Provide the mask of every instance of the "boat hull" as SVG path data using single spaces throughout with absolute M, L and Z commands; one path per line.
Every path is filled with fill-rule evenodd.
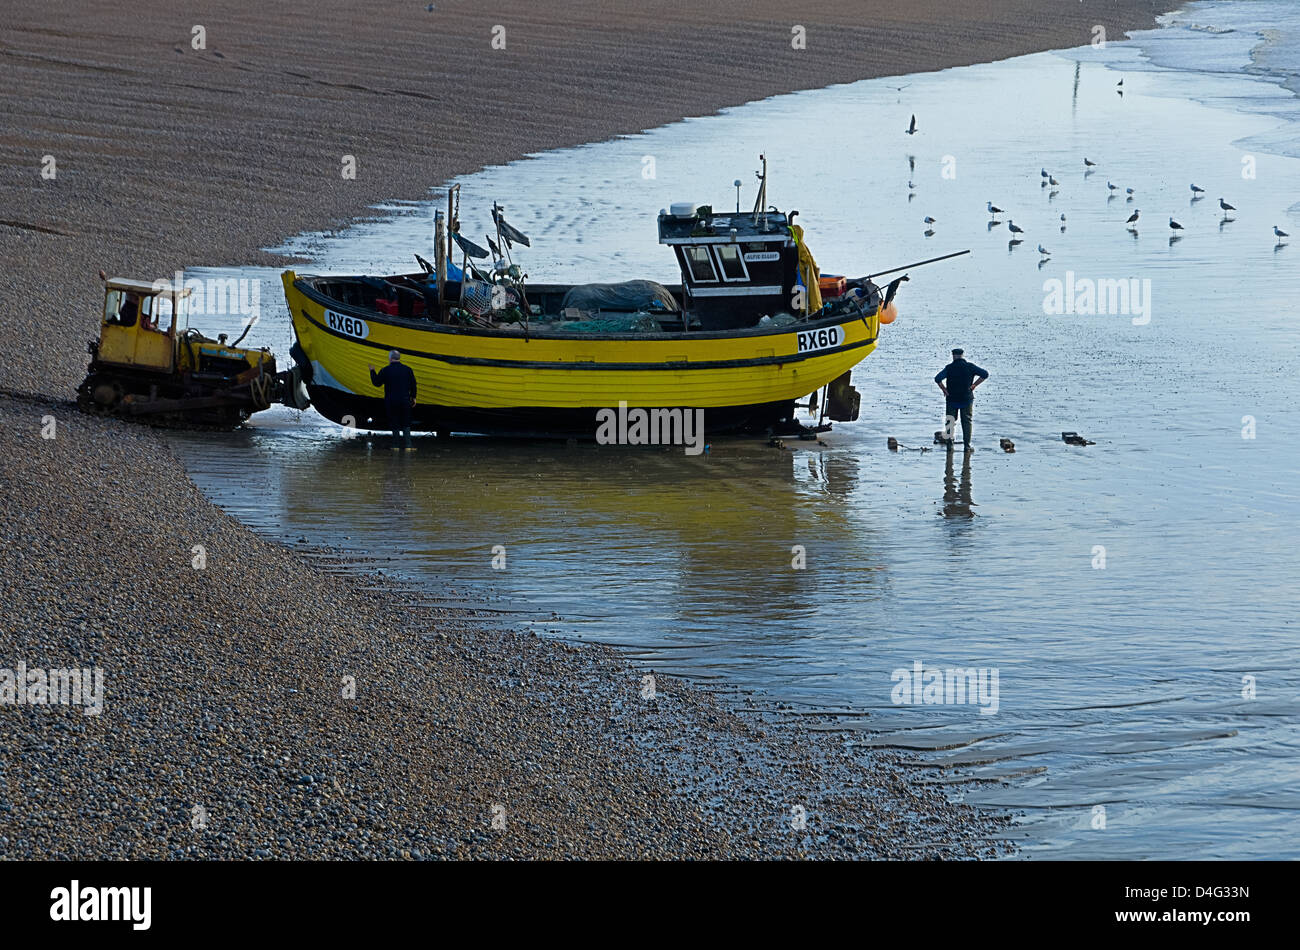
M 312 402 L 321 414 L 340 424 L 375 430 L 390 428 L 380 389 L 371 384 L 368 365 L 382 366 L 395 348 L 417 376 L 418 400 L 412 414 L 413 428 L 422 431 L 595 438 L 599 410 L 619 408 L 702 409 L 705 432 L 764 430 L 792 417 L 793 404 L 849 370 L 874 350 L 879 326 L 876 315 L 855 315 L 766 330 L 604 335 L 535 331 L 527 334 L 479 330 L 397 318 L 342 304 L 317 292 L 311 281 L 286 271 L 283 284 L 297 340 L 295 349 Z

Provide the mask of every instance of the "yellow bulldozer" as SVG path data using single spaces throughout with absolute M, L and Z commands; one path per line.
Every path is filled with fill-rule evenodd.
M 215 341 L 188 327 L 191 289 L 122 278 L 108 278 L 100 272 L 106 289 L 99 339 L 89 342 L 90 363 L 87 376 L 78 389 L 78 405 L 86 411 L 138 419 L 156 425 L 190 427 L 233 427 L 282 398 L 293 383 L 290 373 L 276 373 L 275 357 L 266 349 L 239 348 L 246 331 L 231 345 L 222 333 Z

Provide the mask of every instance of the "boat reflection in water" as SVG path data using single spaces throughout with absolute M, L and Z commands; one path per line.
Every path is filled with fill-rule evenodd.
M 530 440 L 420 438 L 415 455 L 392 454 L 385 437 L 309 440 L 250 434 L 258 474 L 211 480 L 204 487 L 243 519 L 294 538 L 309 524 L 312 541 L 358 551 L 430 588 L 483 587 L 535 615 L 553 612 L 579 619 L 616 606 L 620 626 L 650 621 L 698 631 L 715 627 L 731 636 L 785 638 L 790 632 L 773 620 L 802 617 L 821 599 L 836 597 L 847 573 L 869 579 L 860 595 L 868 597 L 881 559 L 872 525 L 854 524 L 860 461 L 802 442 L 797 450 L 771 448 L 760 440 L 727 439 L 712 445 L 710 454 L 688 457 L 678 449 Z M 220 458 L 193 459 L 192 453 L 219 452 L 196 441 L 186 452 L 209 479 Z M 492 570 L 493 548 L 504 546 L 506 570 Z M 267 486 L 256 500 L 245 497 L 248 484 Z

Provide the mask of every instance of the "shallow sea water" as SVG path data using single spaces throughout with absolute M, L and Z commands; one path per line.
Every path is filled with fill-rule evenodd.
M 913 270 L 899 297 L 900 317 L 853 376 L 864 401 L 861 421 L 837 426 L 822 445 L 719 438 L 706 455 L 564 443 L 421 439 L 415 455 L 393 457 L 385 436 L 348 438 L 313 412 L 271 411 L 237 434 L 178 436 L 175 443 L 200 486 L 230 512 L 277 537 L 345 547 L 453 602 L 487 596 L 505 619 L 552 635 L 616 644 L 645 667 L 766 694 L 800 714 L 834 709 L 860 745 L 910 748 L 957 797 L 1023 814 L 1014 834 L 1029 858 L 1300 857 L 1300 648 L 1297 631 L 1300 305 L 1300 108 L 1281 78 L 1295 74 L 1300 9 L 1261 0 L 1195 5 L 1128 42 L 782 96 L 617 140 L 541 155 L 463 178 L 462 219 L 485 230 L 494 198 L 533 240 L 525 265 L 535 281 L 675 277 L 671 255 L 656 244 L 654 214 L 676 199 L 734 207 L 736 177 L 751 205 L 757 153 L 770 158 L 770 202 L 797 210 L 823 271 L 858 275 L 969 247 L 969 257 Z M 339 234 L 300 236 L 285 246 L 315 262 L 301 273 L 413 270 L 413 251 L 429 256 L 433 203 L 391 204 Z M 976 452 L 887 451 L 886 437 L 927 447 L 943 411 L 932 377 L 956 345 L 993 374 L 976 399 Z M 896 705 L 892 671 L 930 666 L 997 669 L 998 711 L 983 715 L 978 705 Z M 1045 313 L 1046 281 L 1150 280 L 1150 313 Z M 249 337 L 287 359 L 289 333 L 276 271 L 235 267 L 189 274 L 262 278 L 262 320 Z M 208 331 L 238 327 L 238 317 L 195 319 Z M 1008 244 L 1007 215 L 1026 230 L 1024 244 Z M 1085 449 L 1062 443 L 1064 429 L 1096 441 Z M 493 545 L 506 546 L 507 570 L 491 569 Z M 807 569 L 791 569 L 793 546 L 806 549 Z M 1273 237 L 1274 224 L 1298 236 L 1296 248 Z M 1008 210 L 991 227 L 985 201 Z M 1123 223 L 1136 207 L 1143 212 L 1135 234 Z M 1239 209 L 1225 221 L 1219 196 Z M 1061 183 L 1042 187 L 1040 167 Z M 1171 241 L 1171 214 L 1185 229 Z M 914 112 L 919 134 L 902 134 Z

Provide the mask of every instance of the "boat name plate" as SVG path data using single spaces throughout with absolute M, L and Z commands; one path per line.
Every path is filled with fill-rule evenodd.
M 358 318 L 345 315 L 326 309 L 325 314 L 327 325 L 331 330 L 359 339 L 366 339 L 369 335 L 369 327 L 367 322 Z
M 844 342 L 845 336 L 840 326 L 832 326 L 816 330 L 802 331 L 797 334 L 798 353 L 803 353 L 832 348 L 840 345 Z

